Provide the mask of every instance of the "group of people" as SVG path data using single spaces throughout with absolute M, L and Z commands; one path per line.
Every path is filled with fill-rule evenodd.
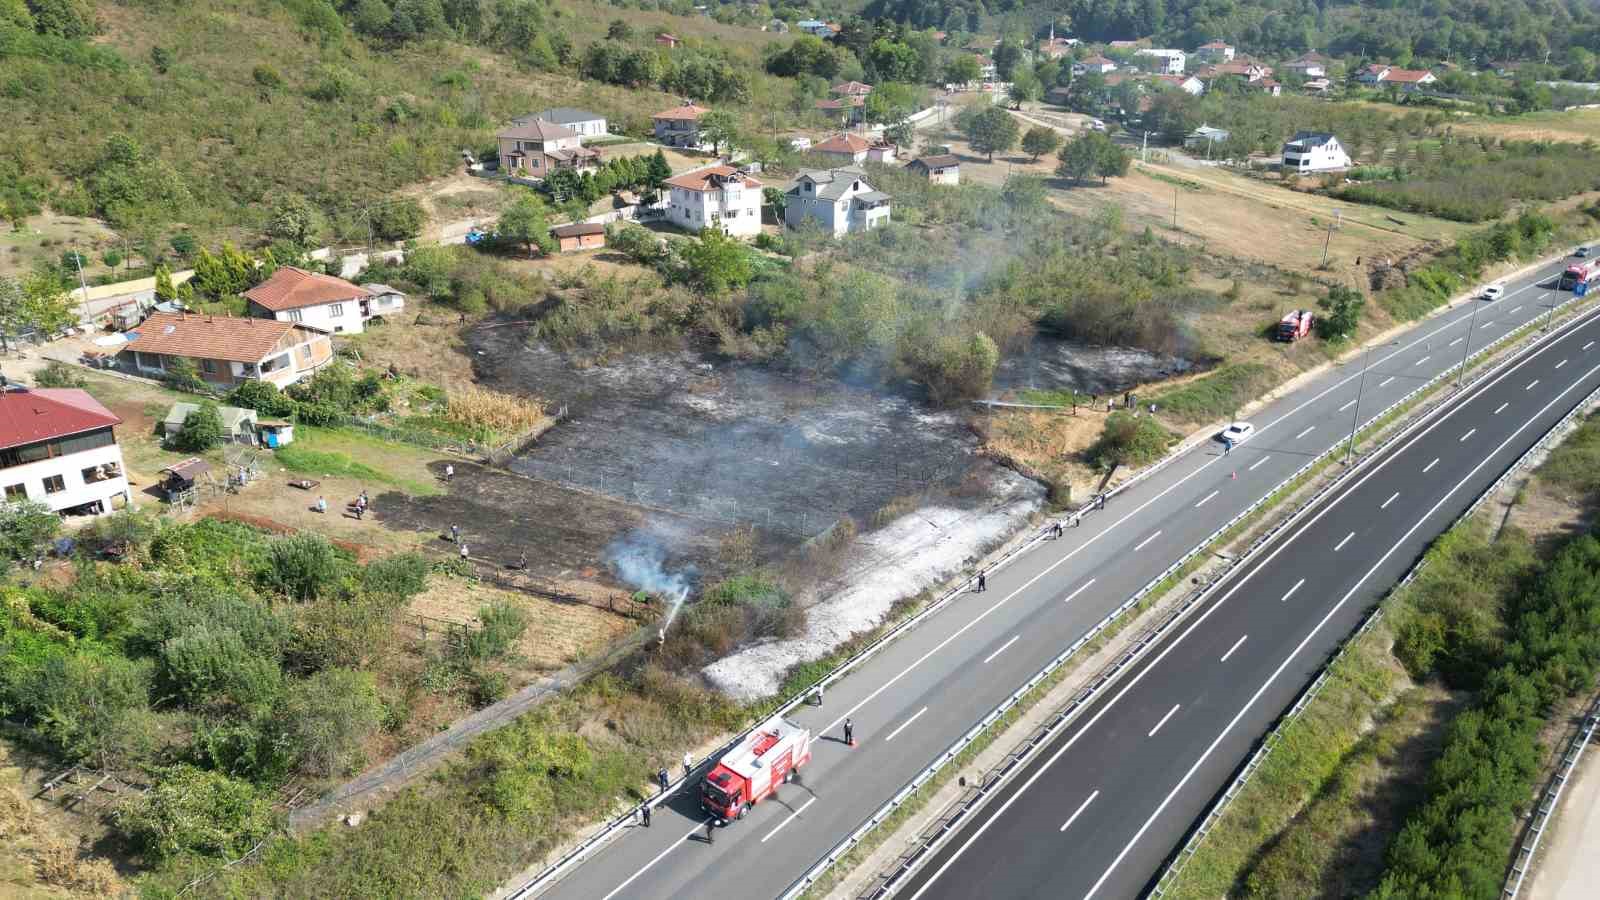
M 348 507 L 351 513 L 359 520 L 364 518 L 364 514 L 368 508 L 370 502 L 367 492 L 364 488 L 358 497 Z M 312 506 L 312 511 L 321 514 L 327 514 L 328 504 L 324 496 L 319 495 Z

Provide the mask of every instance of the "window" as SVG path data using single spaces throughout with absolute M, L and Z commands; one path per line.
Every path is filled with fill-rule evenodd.
M 46 494 L 54 494 L 65 490 L 65 485 L 63 476 L 59 475 L 53 475 L 45 478 L 43 482 Z
M 297 309 L 288 311 L 288 321 L 295 322 L 297 323 L 302 321 L 302 311 Z
M 215 360 L 202 358 L 200 361 L 200 372 L 207 374 L 216 374 L 217 369 Z
M 27 500 L 27 494 L 25 484 L 17 484 L 6 486 L 4 491 L 6 501 L 19 500 Z
M 300 350 L 300 357 L 303 362 L 308 363 L 312 361 L 312 347 L 310 343 L 301 345 Z
M 82 479 L 85 484 L 90 484 L 115 478 L 121 477 L 122 473 L 118 464 L 114 462 L 85 468 L 81 470 Z
M 343 303 L 332 303 L 329 308 L 329 317 L 338 317 L 343 315 Z

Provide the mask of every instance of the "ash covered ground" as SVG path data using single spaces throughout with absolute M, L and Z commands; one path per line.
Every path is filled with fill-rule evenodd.
M 1034 339 L 1025 352 L 1008 356 L 998 365 L 994 380 L 994 394 L 1033 388 L 1050 390 L 1073 389 L 1091 395 L 1117 394 L 1142 383 L 1174 377 L 1194 371 L 1196 364 L 1190 360 L 1135 348 L 1092 346 L 1041 335 Z

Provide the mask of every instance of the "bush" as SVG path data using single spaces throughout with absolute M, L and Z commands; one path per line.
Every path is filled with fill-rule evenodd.
M 117 807 L 113 817 L 119 832 L 152 861 L 159 864 L 190 853 L 222 859 L 239 857 L 276 829 L 270 802 L 250 785 L 216 772 L 208 772 L 187 765 L 161 770 L 155 786 L 145 794 L 131 796 Z
M 1102 469 L 1109 469 L 1119 466 L 1142 466 L 1159 459 L 1177 437 L 1151 417 L 1135 415 L 1125 411 L 1117 411 L 1108 416 L 1100 438 L 1085 452 L 1089 461 Z
M 1316 320 L 1316 328 L 1319 336 L 1328 341 L 1344 341 L 1354 335 L 1358 327 L 1365 299 L 1361 292 L 1341 285 L 1329 287 L 1327 296 L 1317 302 L 1325 313 Z
M 528 613 L 521 607 L 505 601 L 498 601 L 480 609 L 478 617 L 481 624 L 478 629 L 469 633 L 458 650 L 466 658 L 478 660 L 500 659 L 508 655 L 527 629 L 528 623 Z
M 88 383 L 77 371 L 74 367 L 57 361 L 49 361 L 45 368 L 34 374 L 34 381 L 37 386 L 47 388 L 84 388 Z
M 218 407 L 214 402 L 204 401 L 198 408 L 187 415 L 179 432 L 172 439 L 173 447 L 184 452 L 202 453 L 222 445 L 225 434 Z
M 428 560 L 419 553 L 405 552 L 385 557 L 368 564 L 362 571 L 362 586 L 367 592 L 396 600 L 408 599 L 424 590 L 430 566 Z
M 227 395 L 228 405 L 255 410 L 262 416 L 285 418 L 295 415 L 297 408 L 296 402 L 272 383 L 258 380 L 248 380 L 241 383 Z
M 129 741 L 129 732 L 143 728 L 152 670 L 147 662 L 77 653 L 52 655 L 27 672 L 10 673 L 7 680 L 16 679 L 9 700 L 32 721 L 45 741 L 57 752 L 68 759 L 105 767 L 128 761 L 126 754 L 136 742 Z
M 332 590 L 343 574 L 343 566 L 332 545 L 322 536 L 310 533 L 302 533 L 274 539 L 270 544 L 267 553 L 267 566 L 262 575 L 263 582 L 293 599 L 308 600 L 317 598 Z
M 61 529 L 61 518 L 45 504 L 29 500 L 8 500 L 0 503 L 0 560 L 8 559 L 15 561 L 33 558 Z
M 317 673 L 288 687 L 272 715 L 269 729 L 296 771 L 315 776 L 338 776 L 357 770 L 362 763 L 361 745 L 383 723 L 384 709 L 371 675 L 346 669 L 333 669 Z
M 171 389 L 184 392 L 204 394 L 210 392 L 210 388 L 200 376 L 192 361 L 183 357 L 168 357 L 165 361 L 163 380 Z

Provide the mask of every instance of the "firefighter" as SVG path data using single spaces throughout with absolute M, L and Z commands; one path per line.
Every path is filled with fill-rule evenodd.
M 648 801 L 641 806 L 641 818 L 643 827 L 649 828 L 651 823 L 651 807 Z
M 668 788 L 670 781 L 670 777 L 666 767 L 662 765 L 657 774 L 657 780 L 660 788 L 660 792 L 663 796 Z
M 1052 535 L 1053 539 L 1058 539 L 1062 537 L 1063 529 L 1061 523 L 1058 521 L 1053 524 L 1052 531 Z
M 689 777 L 692 771 L 692 754 L 686 751 L 683 757 L 683 766 L 686 779 Z
M 982 592 L 986 591 L 986 574 L 980 570 L 977 577 L 977 591 Z
M 843 732 L 845 741 L 848 746 L 854 747 L 853 728 L 853 724 L 850 718 L 847 717 L 843 724 Z
M 708 819 L 706 826 L 706 834 L 705 838 L 708 845 L 714 844 L 714 835 L 716 824 L 716 819 Z
M 460 529 L 458 525 L 454 524 L 450 525 L 451 543 L 460 545 Z

